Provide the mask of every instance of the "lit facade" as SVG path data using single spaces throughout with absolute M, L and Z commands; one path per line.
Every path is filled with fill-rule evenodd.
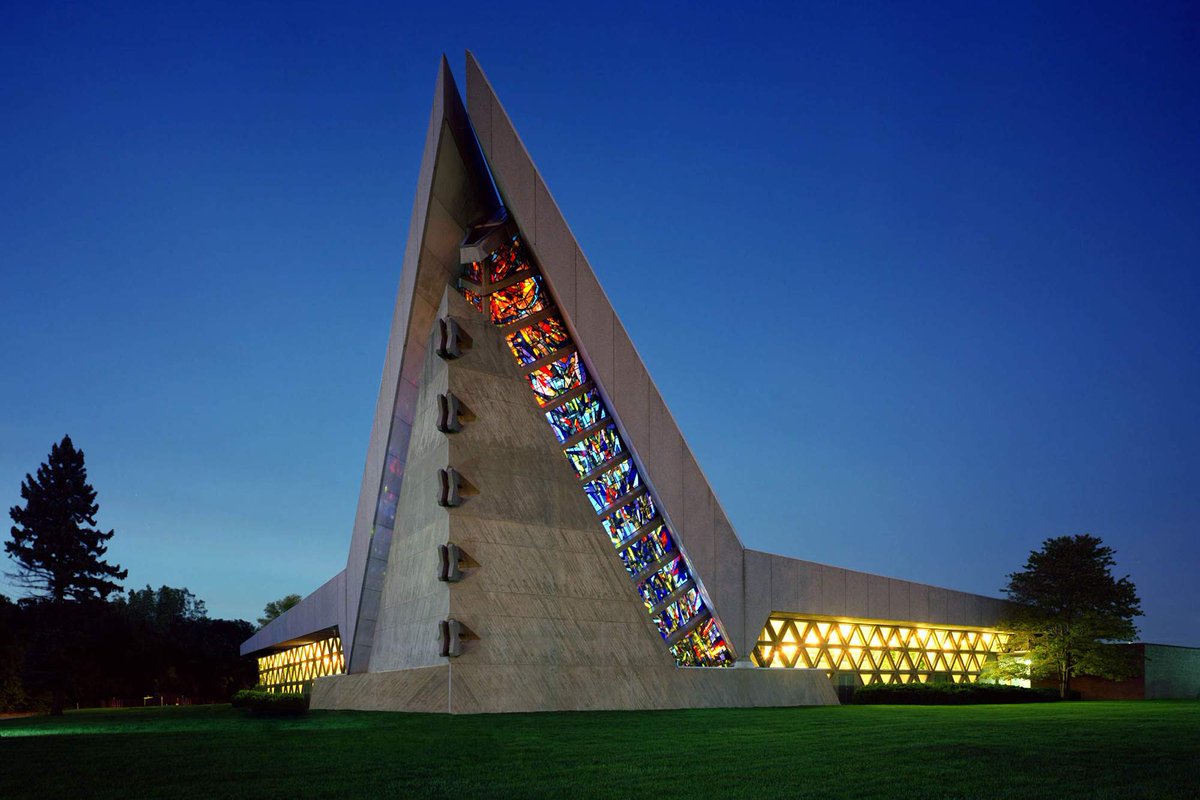
M 834 683 L 972 681 L 1004 645 L 1001 600 L 755 551 L 735 531 L 486 77 L 468 54 L 465 104 L 444 61 L 439 74 L 346 568 L 244 644 L 243 653 L 259 657 L 264 683 L 282 687 L 312 685 L 314 707 L 460 712 L 837 703 Z M 319 631 L 338 632 L 317 650 L 282 649 Z M 719 325 L 706 307 L 696 317 Z
M 258 683 L 269 691 L 294 692 L 307 692 L 316 678 L 344 673 L 344 661 L 340 637 L 335 634 L 317 641 L 293 646 L 276 652 L 260 656 L 256 659 L 258 668 Z
M 1010 635 L 999 630 L 927 625 L 901 622 L 784 616 L 773 614 L 767 621 L 751 654 L 753 663 L 760 667 L 817 669 L 838 680 L 840 685 L 858 685 L 921 682 L 975 682 L 985 664 L 1002 653 Z

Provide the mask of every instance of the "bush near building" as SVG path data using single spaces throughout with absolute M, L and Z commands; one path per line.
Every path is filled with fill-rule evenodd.
M 860 704 L 956 705 L 975 704 L 996 704 L 1050 702 L 1060 700 L 1057 689 L 1036 689 L 996 684 L 968 683 L 910 683 L 906 684 L 876 684 L 860 687 L 854 692 L 853 703 Z

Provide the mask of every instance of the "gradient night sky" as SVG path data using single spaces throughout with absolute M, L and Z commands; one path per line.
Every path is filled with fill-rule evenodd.
M 127 585 L 186 585 L 207 602 L 211 615 L 254 618 L 269 599 L 314 588 L 344 566 L 439 55 L 446 50 L 462 87 L 462 48 L 478 55 L 745 544 L 758 549 L 990 595 L 1045 537 L 1090 531 L 1113 546 L 1144 597 L 1143 639 L 1200 646 L 1200 39 L 1195 6 L 951 5 L 916 16 L 881 2 L 877 7 L 689 5 L 565 15 L 559 9 L 465 4 L 114 4 L 110 9 L 32 2 L 6 5 L 0 39 L 0 501 L 16 504 L 20 481 L 67 431 L 85 451 L 115 560 L 131 570 Z

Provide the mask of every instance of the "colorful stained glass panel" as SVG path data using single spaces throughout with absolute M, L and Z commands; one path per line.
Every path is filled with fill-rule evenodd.
M 640 538 L 618 553 L 629 575 L 633 577 L 645 571 L 647 567 L 661 559 L 674 549 L 668 529 L 660 524 L 657 529 Z
M 648 609 L 653 607 L 663 602 L 672 594 L 680 589 L 690 578 L 686 565 L 680 557 L 676 558 L 650 575 L 638 585 L 637 589 Z
M 544 405 L 559 396 L 583 384 L 587 379 L 586 372 L 576 351 L 534 371 L 527 377 L 540 405 Z
M 565 450 L 565 454 L 580 477 L 587 474 L 624 451 L 624 446 L 614 427 L 610 425 L 591 434 Z
M 488 296 L 490 319 L 495 325 L 504 325 L 514 322 L 539 311 L 547 306 L 547 302 L 540 278 L 533 276 L 489 295 Z
M 710 618 L 701 623 L 697 628 L 670 648 L 678 663 L 683 666 L 720 666 L 732 663 L 732 656 L 714 620 Z
M 625 460 L 612 469 L 600 474 L 596 480 L 586 483 L 584 489 L 596 512 L 599 513 L 616 501 L 641 485 L 640 478 L 631 460 Z
M 510 276 L 530 269 L 531 265 L 522 242 L 518 236 L 514 236 L 509 242 L 501 246 L 491 253 L 488 258 L 489 282 L 496 283 Z
M 682 597 L 668 605 L 666 609 L 655 617 L 655 623 L 663 638 L 667 638 L 675 631 L 686 624 L 699 613 L 704 610 L 703 602 L 697 590 L 693 588 L 687 591 Z
M 546 412 L 546 417 L 560 443 L 565 441 L 569 438 L 590 428 L 608 416 L 607 410 L 600 400 L 596 390 L 591 389 L 576 397 L 569 399 L 559 406 Z
M 483 311 L 483 298 L 479 295 L 468 289 L 462 287 L 461 291 L 466 300 L 479 311 Z
M 654 504 L 649 494 L 643 494 L 630 503 L 618 508 L 608 517 L 601 521 L 605 529 L 614 545 L 618 545 L 653 519 L 657 513 Z
M 507 336 L 506 341 L 519 364 L 528 364 L 541 359 L 570 344 L 571 340 L 565 325 L 561 319 L 555 316 L 551 316 Z

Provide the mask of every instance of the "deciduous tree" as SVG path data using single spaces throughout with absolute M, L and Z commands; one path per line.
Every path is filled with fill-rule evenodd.
M 1014 604 L 1005 625 L 1015 634 L 1009 645 L 1011 650 L 1027 652 L 1033 677 L 1056 678 L 1062 698 L 1069 695 L 1071 678 L 1083 674 L 1119 680 L 1137 673 L 1128 650 L 1116 644 L 1130 641 L 1138 634 L 1132 618 L 1142 614 L 1136 588 L 1127 576 L 1116 579 L 1111 570 L 1115 566 L 1114 551 L 1096 537 L 1084 534 L 1047 539 L 1040 550 L 1031 552 L 1023 570 L 1010 574 L 1004 591 Z
M 280 616 L 286 611 L 300 603 L 302 599 L 301 595 L 297 594 L 289 594 L 284 597 L 266 604 L 263 614 L 258 620 L 260 627 L 264 626 L 274 619 Z

